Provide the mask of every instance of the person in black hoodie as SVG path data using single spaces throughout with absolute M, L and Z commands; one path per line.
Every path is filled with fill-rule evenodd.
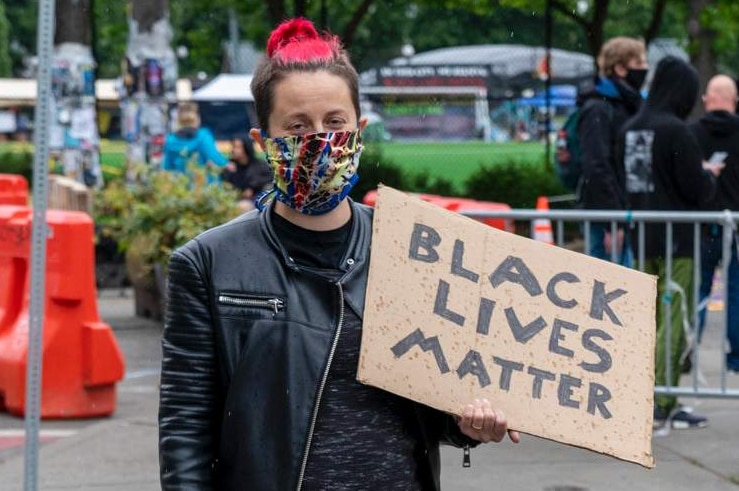
M 626 120 L 637 112 L 640 107 L 642 98 L 639 92 L 647 73 L 647 67 L 645 44 L 640 40 L 627 37 L 616 37 L 604 44 L 598 58 L 599 74 L 593 91 L 584 95 L 578 129 L 582 155 L 582 175 L 578 191 L 581 206 L 586 209 L 605 210 L 624 210 L 626 205 L 623 187 L 623 168 L 615 159 L 614 148 L 621 127 Z M 609 261 L 612 257 L 610 249 L 613 244 L 620 248 L 617 257 L 620 264 L 631 267 L 634 258 L 627 240 L 623 240 L 623 229 L 619 233 L 619 238 L 613 241 L 608 223 L 596 222 L 591 225 L 591 237 L 588 255 Z
M 662 59 L 657 66 L 646 103 L 639 112 L 624 125 L 617 146 L 617 158 L 623 162 L 628 203 L 634 210 L 679 211 L 699 210 L 714 193 L 715 180 L 712 174 L 704 169 L 702 154 L 697 141 L 685 121 L 695 104 L 699 89 L 698 73 L 692 66 L 676 57 L 669 56 Z M 658 275 L 658 297 L 663 303 L 657 310 L 657 338 L 655 368 L 655 386 L 677 386 L 680 378 L 680 360 L 686 344 L 683 322 L 685 317 L 692 320 L 693 298 L 693 249 L 692 224 L 674 224 L 671 242 L 666 241 L 666 225 L 655 223 L 645 226 L 645 272 Z M 705 427 L 708 420 L 677 404 L 676 396 L 658 395 L 655 399 L 654 428 L 662 427 L 669 420 L 674 429 Z M 672 255 L 671 270 L 666 269 L 668 253 Z M 666 310 L 670 309 L 671 326 L 666 323 Z M 667 381 L 667 357 L 670 361 L 670 379 Z M 671 342 L 668 349 L 665 339 L 669 329 Z
M 255 207 L 255 201 L 263 190 L 267 188 L 272 182 L 272 171 L 264 160 L 259 158 L 250 139 L 242 138 L 233 138 L 232 143 L 231 157 L 222 174 L 223 181 L 230 183 L 237 191 L 239 204 L 244 211 L 249 211 Z
M 707 112 L 703 117 L 691 124 L 690 128 L 698 140 L 705 160 L 712 160 L 713 155 L 725 157 L 719 160 L 725 166 L 717 181 L 716 197 L 709 205 L 709 209 L 739 211 L 739 117 L 734 113 L 737 106 L 737 86 L 733 79 L 725 75 L 717 75 L 709 81 L 703 99 L 704 105 Z M 729 370 L 739 371 L 739 260 L 738 256 L 736 230 L 734 230 L 734 238 L 731 246 L 727 278 L 724 283 L 727 290 L 728 336 L 730 351 L 726 357 L 726 365 Z M 709 296 L 716 267 L 722 259 L 722 230 L 720 226 L 713 224 L 704 227 L 702 239 L 700 299 L 705 299 Z M 700 332 L 702 333 L 705 321 L 705 308 L 700 313 Z

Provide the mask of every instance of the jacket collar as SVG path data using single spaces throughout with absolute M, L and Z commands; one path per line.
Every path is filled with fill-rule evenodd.
M 367 285 L 372 229 L 372 209 L 364 205 L 358 204 L 347 197 L 352 208 L 353 219 L 349 240 L 342 262 L 342 275 L 337 281 L 321 274 L 321 270 L 302 267 L 293 260 L 278 238 L 274 228 L 271 214 L 274 203 L 260 212 L 261 228 L 267 241 L 280 257 L 287 268 L 295 272 L 320 276 L 328 280 L 342 285 L 345 300 L 352 309 L 359 317 L 363 319 L 364 303 Z

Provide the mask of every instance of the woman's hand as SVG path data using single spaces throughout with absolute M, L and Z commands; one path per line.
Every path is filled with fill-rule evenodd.
M 493 409 L 490 403 L 487 399 L 480 400 L 476 399 L 473 403 L 466 406 L 458 423 L 461 432 L 467 436 L 475 440 L 486 443 L 493 441 L 498 442 L 502 441 L 507 433 L 512 442 L 517 443 L 520 441 L 520 436 L 518 431 L 508 429 L 506 418 L 502 411 Z

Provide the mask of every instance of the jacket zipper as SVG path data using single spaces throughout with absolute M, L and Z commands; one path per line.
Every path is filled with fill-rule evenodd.
M 218 297 L 218 302 L 224 304 L 236 306 L 247 307 L 266 308 L 272 310 L 276 314 L 284 309 L 284 301 L 280 298 L 240 297 L 232 295 L 220 294 Z
M 297 491 L 301 491 L 305 472 L 307 466 L 308 458 L 317 419 L 319 409 L 322 397 L 326 384 L 330 368 L 334 357 L 338 342 L 343 326 L 345 312 L 344 301 L 343 288 L 341 284 L 337 283 L 339 294 L 340 306 L 339 315 L 339 319 L 326 366 L 320 384 L 318 394 L 311 419 L 308 436 L 304 450 L 297 488 Z
M 463 448 L 463 468 L 467 468 L 471 467 L 470 450 L 470 446 L 469 444 L 465 444 Z

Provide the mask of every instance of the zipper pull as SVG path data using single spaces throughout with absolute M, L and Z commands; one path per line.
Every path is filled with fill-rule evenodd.
M 279 309 L 283 307 L 283 303 L 281 299 L 271 299 L 267 301 L 269 302 L 268 303 L 272 305 L 274 312 L 275 315 L 279 313 Z
M 463 468 L 467 468 L 471 467 L 470 448 L 469 444 L 466 444 L 463 449 Z

